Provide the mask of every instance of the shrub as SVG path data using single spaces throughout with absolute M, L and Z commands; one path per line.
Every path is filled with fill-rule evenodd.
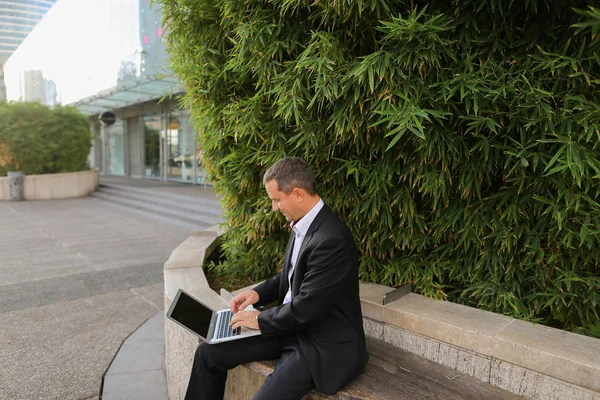
M 0 108 L 0 142 L 9 155 L 4 157 L 5 162 L 0 164 L 0 175 L 6 175 L 7 171 L 20 170 L 27 174 L 41 174 L 79 171 L 88 169 L 87 160 L 92 144 L 92 137 L 90 133 L 87 117 L 71 107 L 56 106 L 53 110 L 39 103 L 1 103 Z
M 227 225 L 224 268 L 236 269 L 253 280 L 270 275 L 280 266 L 289 230 L 280 216 L 271 214 L 261 181 L 262 172 L 282 156 L 302 156 L 315 168 L 325 201 L 350 225 L 361 251 L 361 279 L 394 286 L 412 282 L 419 293 L 546 324 L 597 335 L 600 294 L 600 147 L 600 113 L 598 85 L 600 77 L 600 11 L 584 1 L 524 0 L 378 1 L 238 0 L 163 0 L 173 67 L 187 88 L 185 102 L 200 133 L 205 165 L 217 190 L 223 194 Z

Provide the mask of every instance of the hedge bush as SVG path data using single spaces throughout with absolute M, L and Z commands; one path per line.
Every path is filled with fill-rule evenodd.
M 0 175 L 6 175 L 7 171 L 21 170 L 26 174 L 41 174 L 82 171 L 88 169 L 87 159 L 92 145 L 92 140 L 87 117 L 71 107 L 56 106 L 52 109 L 40 103 L 0 103 L 0 140 L 7 155 L 4 162 L 0 163 Z
M 349 224 L 361 249 L 361 279 L 396 286 L 411 282 L 419 293 L 599 337 L 600 265 L 600 103 L 600 9 L 589 7 L 590 1 L 528 0 L 449 0 L 439 1 L 287 0 L 268 2 L 257 0 L 163 0 L 172 65 L 188 91 L 183 101 L 191 113 L 204 153 L 204 163 L 226 208 L 227 234 L 224 247 L 227 259 L 222 268 L 256 279 L 271 275 L 280 267 L 289 230 L 281 216 L 272 213 L 260 178 L 267 167 L 282 156 L 302 156 L 315 168 L 324 200 Z

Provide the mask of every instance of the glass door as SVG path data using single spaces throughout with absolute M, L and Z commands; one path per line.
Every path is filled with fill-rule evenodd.
M 143 144 L 144 157 L 143 176 L 146 178 L 160 179 L 160 159 L 161 121 L 160 114 L 151 115 L 150 113 L 143 116 Z
M 196 148 L 193 130 L 189 121 L 189 117 L 184 110 L 172 110 L 166 114 L 167 161 L 167 179 L 169 180 L 193 183 L 195 170 L 195 152 Z
M 125 139 L 124 124 L 123 120 L 118 120 L 108 128 L 108 174 L 110 175 L 125 176 Z

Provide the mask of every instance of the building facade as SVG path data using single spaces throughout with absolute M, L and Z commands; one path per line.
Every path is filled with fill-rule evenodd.
M 205 173 L 201 165 L 202 152 L 197 143 L 197 136 L 187 113 L 180 104 L 179 95 L 183 90 L 168 68 L 169 63 L 164 35 L 163 16 L 159 5 L 148 0 L 61 0 L 6 64 L 7 95 L 9 100 L 30 99 L 48 103 L 49 96 L 56 102 L 74 106 L 89 117 L 91 130 L 97 135 L 89 159 L 90 166 L 98 168 L 103 175 L 203 184 L 207 183 Z M 116 121 L 111 126 L 103 126 L 98 118 L 106 112 L 116 115 Z
M 0 100 L 6 100 L 6 85 L 4 79 L 4 64 L 25 39 L 37 24 L 46 14 L 57 0 L 0 0 Z

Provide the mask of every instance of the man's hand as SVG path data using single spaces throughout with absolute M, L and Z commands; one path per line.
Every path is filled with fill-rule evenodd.
M 256 303 L 259 301 L 259 296 L 257 292 L 253 290 L 247 290 L 242 292 L 233 298 L 230 302 L 230 308 L 233 313 L 237 313 L 243 310 L 247 307 Z
M 246 327 L 252 329 L 259 329 L 257 317 L 260 312 L 258 311 L 240 311 L 235 314 L 232 318 L 230 325 L 233 329 L 240 327 Z

